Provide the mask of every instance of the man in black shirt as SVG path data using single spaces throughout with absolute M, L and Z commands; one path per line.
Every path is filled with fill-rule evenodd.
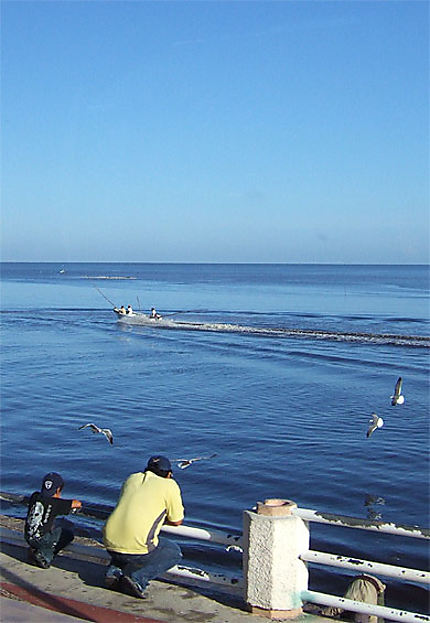
M 80 501 L 61 499 L 61 492 L 65 484 L 60 474 L 51 471 L 43 478 L 41 490 L 33 493 L 30 498 L 24 531 L 25 538 L 30 546 L 30 556 L 38 566 L 45 568 L 49 567 L 55 555 L 69 543 L 73 540 L 74 536 L 70 530 L 54 525 L 55 516 L 68 514 L 73 509 L 79 509 L 82 505 Z

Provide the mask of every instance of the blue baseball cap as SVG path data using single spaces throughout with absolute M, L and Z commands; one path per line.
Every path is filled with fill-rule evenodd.
M 60 474 L 55 472 L 50 472 L 44 476 L 42 482 L 41 493 L 49 497 L 53 496 L 56 492 L 58 488 L 62 488 L 64 485 L 63 479 Z
M 147 469 L 154 470 L 162 472 L 168 472 L 172 471 L 172 467 L 169 459 L 161 455 L 153 456 L 148 460 Z

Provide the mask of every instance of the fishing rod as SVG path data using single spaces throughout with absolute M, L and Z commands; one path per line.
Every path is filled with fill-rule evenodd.
M 208 310 L 196 309 L 193 309 L 189 310 L 182 310 L 175 312 L 167 314 L 164 314 L 164 317 L 168 317 L 173 316 L 178 314 L 193 313 L 197 313 L 206 311 Z M 100 293 L 102 297 L 114 307 L 116 307 L 116 306 L 102 291 L 99 287 L 94 284 L 93 283 L 93 287 Z M 139 307 L 139 311 L 141 310 L 141 306 L 139 297 L 137 295 L 137 299 Z
M 94 288 L 102 295 L 104 299 L 108 302 L 115 308 L 116 306 L 101 290 L 99 287 L 94 284 L 93 283 Z

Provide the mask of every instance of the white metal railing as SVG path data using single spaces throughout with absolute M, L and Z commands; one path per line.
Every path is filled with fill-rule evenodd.
M 419 583 L 430 583 L 430 574 L 426 571 L 407 568 L 317 551 L 310 549 L 300 554 L 299 559 L 306 562 L 376 574 Z M 430 531 L 416 526 L 408 526 L 378 521 L 370 521 L 357 518 L 320 512 L 310 509 L 292 508 L 292 514 L 307 522 L 313 522 L 331 525 L 430 540 Z M 384 606 L 376 606 L 310 590 L 305 590 L 300 593 L 302 600 L 317 604 L 342 608 L 347 611 L 378 616 L 394 621 L 402 621 L 406 623 L 418 623 L 430 622 L 429 616 L 394 609 Z M 223 546 L 227 549 L 240 549 L 248 546 L 243 541 L 243 536 L 237 532 L 187 526 L 166 526 L 162 527 L 163 532 L 180 537 L 208 542 Z M 168 571 L 166 576 L 176 576 L 189 580 L 206 582 L 241 590 L 244 586 L 243 577 L 220 573 L 215 573 L 196 568 L 177 565 Z M 106 517 L 112 509 L 106 507 L 102 509 L 84 505 L 82 514 L 96 517 L 100 519 Z M 0 493 L 0 498 L 13 503 L 24 504 L 28 501 L 27 497 Z
M 162 532 L 173 536 L 204 541 L 234 549 L 242 549 L 242 536 L 239 532 L 196 527 L 183 525 L 179 526 L 163 525 Z M 232 589 L 241 589 L 243 585 L 243 579 L 240 573 L 233 574 L 213 572 L 183 565 L 176 565 L 166 572 L 165 577 L 172 576 L 194 581 L 210 583 Z M 100 507 L 85 503 L 79 514 L 105 520 L 114 508 Z M 0 499 L 13 504 L 27 504 L 30 497 L 0 492 Z M 79 550 L 74 543 L 68 549 Z M 0 531 L 2 538 L 6 538 L 6 531 Z M 23 542 L 22 536 L 17 541 Z M 9 532 L 8 539 L 13 538 Z
M 238 533 L 221 531 L 212 529 L 200 528 L 182 525 L 180 526 L 173 526 L 165 525 L 161 528 L 162 532 L 178 535 L 183 537 L 205 541 L 210 541 L 214 543 L 228 546 L 235 545 L 240 546 L 242 543 L 242 535 Z
M 407 568 L 328 553 L 313 550 L 309 550 L 300 554 L 300 559 L 307 562 L 355 570 L 363 573 L 368 572 L 399 579 L 428 584 L 430 583 L 430 573 L 420 570 Z M 318 512 L 314 510 L 293 507 L 290 513 L 306 521 L 319 523 L 342 527 L 359 529 L 395 535 L 430 540 L 430 530 L 412 526 L 400 525 L 378 521 L 373 522 L 352 517 Z M 316 604 L 341 608 L 345 611 L 376 616 L 394 621 L 402 621 L 406 623 L 421 623 L 430 621 L 429 616 L 391 608 L 384 606 L 371 605 L 345 598 L 309 590 L 301 591 L 301 600 Z
M 309 550 L 301 554 L 300 558 L 305 561 L 324 565 L 351 569 L 365 573 L 373 573 L 389 577 L 416 582 L 430 584 L 430 573 L 420 570 L 386 564 L 323 552 L 313 550 Z
M 401 525 L 393 523 L 388 523 L 380 521 L 371 521 L 347 516 L 323 513 L 313 510 L 301 508 L 296 508 L 291 511 L 293 515 L 297 516 L 307 521 L 365 530 L 416 538 L 426 539 L 430 539 L 430 530 L 414 526 Z
M 168 570 L 165 575 L 167 577 L 174 576 L 200 582 L 205 582 L 223 586 L 224 587 L 228 587 L 232 589 L 242 589 L 244 585 L 243 578 L 232 575 L 211 572 L 197 568 L 194 568 L 181 565 L 177 565 Z
M 377 616 L 392 621 L 401 621 L 405 623 L 422 623 L 430 620 L 427 616 L 413 613 L 384 606 L 372 605 L 348 599 L 307 590 L 301 593 L 302 599 L 311 603 L 328 606 L 337 607 L 350 612 L 354 612 L 362 614 Z

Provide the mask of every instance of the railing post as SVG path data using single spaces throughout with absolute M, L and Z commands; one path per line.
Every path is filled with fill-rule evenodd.
M 244 565 L 245 601 L 252 613 L 262 615 L 272 619 L 284 619 L 296 617 L 302 613 L 301 592 L 308 589 L 308 572 L 306 564 L 298 556 L 309 549 L 309 531 L 307 523 L 300 518 L 292 515 L 290 511 L 298 506 L 290 500 L 268 499 L 264 503 L 258 502 L 256 511 L 244 511 Z

